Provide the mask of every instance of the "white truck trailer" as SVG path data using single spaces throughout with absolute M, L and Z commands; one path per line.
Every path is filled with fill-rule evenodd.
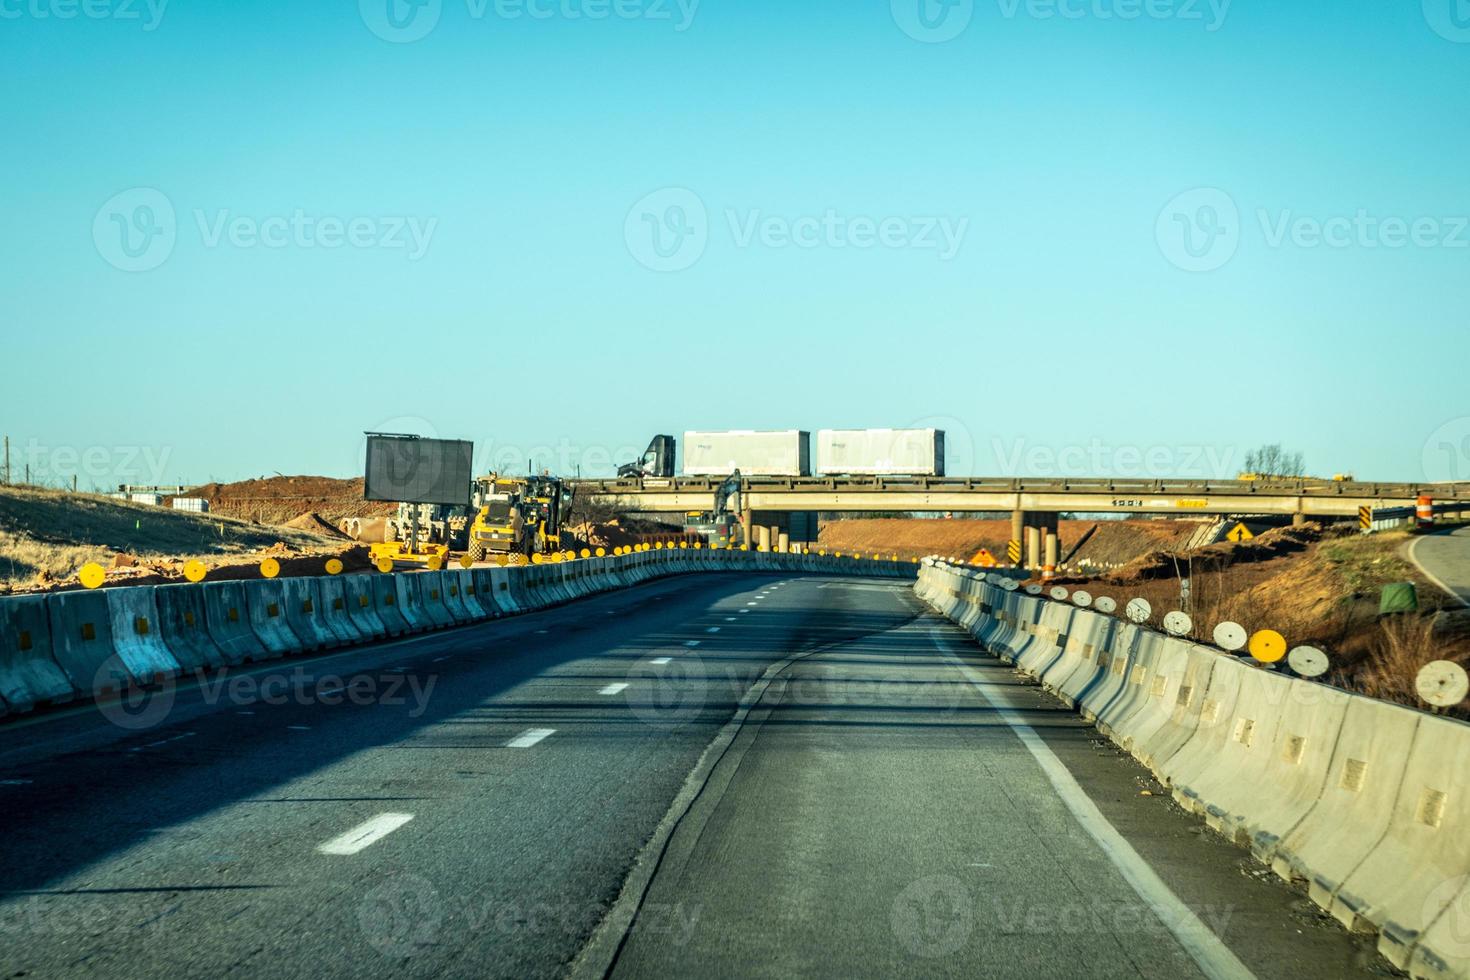
M 744 476 L 810 476 L 810 433 L 802 430 L 768 431 L 734 430 L 721 432 L 685 431 L 683 448 L 683 474 L 691 476 L 727 476 L 737 469 Z
M 818 430 L 816 444 L 816 474 L 821 475 L 876 475 L 945 476 L 944 431 L 930 428 L 926 429 L 900 429 Z

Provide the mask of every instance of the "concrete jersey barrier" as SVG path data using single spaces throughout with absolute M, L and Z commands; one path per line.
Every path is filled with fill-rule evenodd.
M 342 577 L 329 575 L 314 580 L 320 601 L 319 614 L 325 624 L 337 637 L 340 645 L 356 645 L 372 637 L 364 633 L 353 618 Z
M 0 602 L 0 694 L 12 712 L 30 711 L 37 705 L 70 701 L 75 694 L 86 692 L 76 689 L 53 657 L 51 629 L 44 595 L 12 597 Z
M 133 679 L 140 684 L 147 684 L 177 676 L 181 666 L 163 642 L 152 585 L 103 589 L 111 622 L 114 650 L 126 665 Z
M 286 618 L 287 599 L 282 584 L 277 580 L 248 581 L 244 586 L 247 608 L 251 627 L 272 658 L 302 652 L 302 641 L 292 629 Z
M 382 639 L 388 635 L 389 630 L 378 610 L 378 600 L 374 590 L 372 573 L 343 575 L 341 579 L 343 592 L 349 613 L 362 637 L 367 641 Z
M 49 594 L 46 598 L 54 659 L 77 693 L 94 697 L 125 689 L 132 678 L 122 659 L 118 656 L 113 643 L 110 613 L 105 595 L 99 591 L 67 591 Z
M 153 598 L 157 609 L 162 640 L 181 668 L 187 671 L 221 667 L 229 662 L 209 632 L 207 606 L 203 590 L 194 585 L 180 584 L 153 587 Z
M 370 578 L 370 586 L 374 599 L 374 611 L 387 630 L 387 635 L 395 637 L 418 631 L 416 627 L 407 619 L 401 607 L 401 597 L 397 582 L 397 576 L 392 574 L 381 574 Z
M 268 649 L 252 627 L 248 607 L 245 584 L 237 581 L 213 582 L 198 587 L 206 609 L 205 621 L 207 630 L 226 663 L 232 665 L 267 659 L 277 655 Z

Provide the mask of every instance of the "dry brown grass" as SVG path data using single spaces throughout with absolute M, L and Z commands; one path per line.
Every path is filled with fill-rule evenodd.
M 1414 680 L 1419 670 L 1429 662 L 1442 658 L 1435 644 L 1434 616 L 1404 614 L 1387 617 L 1378 624 L 1371 637 L 1368 654 L 1358 666 L 1356 673 L 1356 688 L 1371 696 L 1404 704 L 1423 706 L 1415 694 Z
M 1203 570 L 1190 567 L 1188 556 L 1179 556 L 1177 571 L 1165 577 L 1089 583 L 1086 587 L 1096 594 L 1111 595 L 1122 602 L 1134 597 L 1146 598 L 1154 607 L 1153 625 L 1160 626 L 1164 613 L 1181 608 L 1179 577 L 1191 579 L 1189 611 L 1194 623 L 1193 638 L 1209 643 L 1216 623 L 1238 622 L 1249 634 L 1261 629 L 1277 630 L 1291 646 L 1310 644 L 1326 650 L 1333 665 L 1331 680 L 1343 688 L 1424 709 L 1413 687 L 1416 674 L 1425 663 L 1443 658 L 1470 665 L 1470 614 L 1448 611 L 1449 600 L 1404 560 L 1400 552 L 1409 535 L 1403 531 L 1366 536 L 1330 534 L 1303 550 Z M 1378 617 L 1379 593 L 1386 583 L 1415 581 L 1423 614 Z M 1453 713 L 1465 718 L 1469 706 L 1463 705 Z

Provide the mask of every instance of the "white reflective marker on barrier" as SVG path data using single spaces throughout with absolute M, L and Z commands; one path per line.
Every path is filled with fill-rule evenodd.
M 1314 678 L 1326 672 L 1330 664 L 1326 653 L 1319 649 L 1311 646 L 1298 646 L 1288 653 L 1288 663 L 1294 672 L 1303 677 Z
M 1416 692 L 1421 699 L 1435 707 L 1449 707 L 1459 704 L 1470 692 L 1470 675 L 1456 663 L 1445 660 L 1436 660 L 1427 664 L 1417 673 L 1415 682 Z
M 1227 621 L 1219 624 L 1215 627 L 1212 634 L 1215 644 L 1222 649 L 1233 652 L 1242 649 L 1246 644 L 1248 636 L 1244 628 L 1236 623 Z

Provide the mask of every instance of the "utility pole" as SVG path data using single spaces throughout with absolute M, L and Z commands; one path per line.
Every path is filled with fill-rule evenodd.
M 5 485 L 10 485 L 11 479 L 9 445 L 9 438 L 7 434 L 4 438 L 4 481 Z

